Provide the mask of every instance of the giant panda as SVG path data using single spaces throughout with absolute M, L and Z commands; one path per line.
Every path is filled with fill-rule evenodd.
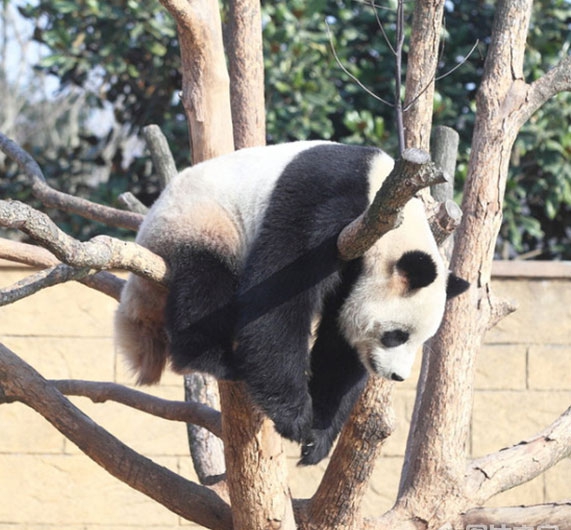
M 158 382 L 167 360 L 176 372 L 201 371 L 220 379 L 244 380 L 254 402 L 272 419 L 279 434 L 302 444 L 301 464 L 314 464 L 325 458 L 365 383 L 369 373 L 400 382 L 409 376 L 417 349 L 439 328 L 447 299 L 463 292 L 469 285 L 446 270 L 434 240 L 420 199 L 413 198 L 405 206 L 400 226 L 384 235 L 361 258 L 348 262 L 340 261 L 335 243 L 341 230 L 367 208 L 395 161 L 380 149 L 317 141 L 304 141 L 264 147 L 248 148 L 195 165 L 176 176 L 147 213 L 135 241 L 164 257 L 169 265 L 170 281 L 168 291 L 132 274 L 124 288 L 115 321 L 117 341 L 143 384 Z

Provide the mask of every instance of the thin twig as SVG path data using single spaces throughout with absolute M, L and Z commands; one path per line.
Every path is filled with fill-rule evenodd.
M 394 104 L 380 97 L 364 85 L 361 81 L 348 71 L 346 67 L 342 63 L 338 56 L 334 45 L 332 32 L 331 32 L 329 24 L 326 21 L 326 26 L 328 35 L 330 42 L 332 52 L 335 59 L 338 65 L 346 75 L 347 75 L 361 88 L 368 94 L 372 97 L 384 104 L 394 108 Z
M 407 112 L 414 104 L 430 87 L 434 82 L 442 79 L 450 75 L 459 68 L 464 65 L 475 50 L 479 43 L 478 39 L 466 57 L 464 57 L 460 63 L 441 76 L 436 76 L 435 72 L 428 82 L 416 96 L 408 102 L 408 104 L 404 106 L 403 112 Z

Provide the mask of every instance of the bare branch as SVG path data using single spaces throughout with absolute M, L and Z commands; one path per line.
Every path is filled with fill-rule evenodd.
M 362 528 L 362 523 L 360 507 L 377 457 L 384 441 L 391 435 L 394 429 L 395 419 L 392 404 L 392 395 L 393 383 L 383 379 L 371 376 L 339 438 L 337 445 L 318 489 L 307 508 L 312 525 L 316 528 Z
M 335 59 L 337 63 L 343 72 L 347 75 L 362 89 L 369 95 L 375 99 L 386 105 L 390 107 L 394 107 L 394 104 L 382 98 L 373 92 L 362 83 L 357 77 L 350 73 L 347 69 L 342 63 L 340 59 L 337 54 L 333 40 L 333 36 L 328 23 L 326 23 L 326 26 L 332 52 Z
M 16 228 L 27 234 L 56 255 L 63 262 L 73 266 L 81 268 L 86 267 L 98 270 L 116 268 L 128 270 L 148 279 L 160 283 L 165 284 L 167 280 L 167 265 L 163 259 L 142 246 L 132 243 L 125 242 L 106 236 L 97 236 L 87 242 L 82 243 L 77 241 L 63 232 L 50 220 L 48 216 L 18 201 L 0 201 L 0 225 L 11 228 Z
M 395 163 L 393 170 L 384 182 L 368 209 L 360 216 L 342 230 L 337 242 L 339 254 L 343 260 L 352 260 L 364 254 L 382 235 L 398 226 L 400 212 L 406 204 L 419 190 L 435 184 L 445 182 L 445 178 L 442 172 L 430 161 L 430 157 L 426 152 L 416 149 L 407 149 Z
M 188 120 L 191 139 L 191 151 L 194 162 L 202 161 L 234 150 L 234 145 L 231 125 L 232 115 L 230 106 L 229 79 L 224 52 L 219 4 L 217 0 L 205 0 L 201 2 L 190 2 L 183 0 L 161 0 L 161 4 L 167 9 L 176 21 L 180 44 L 181 55 L 182 85 L 182 100 Z
M 90 272 L 90 268 L 74 268 L 64 264 L 59 264 L 26 277 L 8 288 L 0 289 L 0 307 L 14 302 L 32 295 L 41 290 L 65 282 L 84 279 Z
M 0 396 L 5 401 L 20 401 L 37 411 L 65 436 L 78 446 L 84 453 L 118 479 L 152 498 L 180 516 L 212 529 L 221 530 L 230 530 L 232 526 L 232 518 L 229 506 L 212 490 L 189 481 L 135 452 L 94 422 L 66 398 L 51 384 L 4 345 L 0 344 Z
M 2 238 L 0 238 L 0 258 L 15 262 L 32 266 L 44 268 L 57 265 L 61 262 L 51 253 L 42 247 Z
M 230 88 L 233 134 L 235 147 L 237 149 L 259 145 L 264 145 L 266 140 L 264 86 L 264 72 L 263 51 L 261 10 L 258 3 L 251 0 L 233 0 L 228 3 L 229 30 L 227 34 L 226 50 L 231 83 Z
M 115 383 L 74 380 L 56 380 L 50 381 L 63 395 L 69 395 L 87 397 L 95 403 L 103 403 L 107 401 L 113 401 L 164 419 L 200 425 L 218 437 L 221 437 L 221 417 L 219 412 L 201 403 L 196 402 L 176 401 L 159 398 Z
M 36 267 L 46 268 L 55 266 L 61 263 L 52 253 L 41 247 L 4 239 L 0 239 L 0 258 Z M 126 281 L 107 271 L 100 271 L 82 279 L 78 279 L 79 282 L 91 288 L 99 291 L 119 301 L 121 291 Z
M 115 226 L 133 230 L 137 230 L 143 218 L 141 215 L 105 206 L 55 190 L 48 185 L 42 172 L 36 161 L 18 145 L 0 132 L 0 150 L 17 163 L 21 169 L 31 180 L 31 185 L 32 192 L 44 205 L 79 215 L 85 218 L 103 223 L 109 226 Z
M 486 528 L 496 524 L 498 528 L 534 528 L 544 524 L 546 528 L 556 528 L 559 530 L 571 530 L 571 502 L 560 502 L 539 505 L 490 508 L 475 508 L 468 511 L 462 517 L 461 527 L 464 528 L 470 525 L 485 525 Z
M 160 129 L 157 125 L 152 124 L 143 128 L 144 137 L 152 157 L 153 166 L 160 180 L 160 186 L 163 190 L 168 183 L 177 173 L 177 169 L 166 138 Z
M 144 215 L 148 212 L 148 208 L 138 199 L 130 192 L 124 192 L 117 197 L 117 200 L 121 206 L 128 210 L 139 214 Z
M 467 481 L 466 486 L 468 498 L 473 499 L 476 504 L 481 504 L 494 495 L 528 481 L 547 470 L 562 459 L 571 455 L 571 407 L 554 422 L 540 433 L 511 447 L 475 460 L 470 463 L 467 472 Z
M 453 200 L 448 200 L 439 204 L 436 213 L 429 217 L 430 226 L 436 242 L 440 247 L 446 240 L 456 229 L 460 225 L 462 218 L 462 210 Z
M 555 67 L 530 85 L 527 85 L 527 90 L 521 92 L 521 106 L 518 110 L 514 119 L 516 128 L 519 130 L 526 122 L 541 106 L 558 93 L 566 91 L 571 91 L 571 55 L 568 55 Z

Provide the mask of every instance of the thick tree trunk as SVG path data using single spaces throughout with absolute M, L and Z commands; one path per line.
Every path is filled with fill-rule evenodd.
M 418 0 L 415 4 L 410 43 L 410 50 L 407 61 L 406 92 L 403 117 L 405 138 L 405 147 L 411 147 L 430 151 L 430 136 L 431 132 L 435 74 L 438 61 L 438 53 L 442 28 L 444 0 Z

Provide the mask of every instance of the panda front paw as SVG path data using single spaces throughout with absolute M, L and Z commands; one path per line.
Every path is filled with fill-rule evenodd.
M 285 438 L 300 443 L 310 436 L 313 416 L 311 399 L 307 399 L 298 407 L 294 409 L 290 409 L 284 414 L 282 410 L 276 414 L 271 415 L 276 431 Z
M 310 465 L 315 465 L 328 456 L 333 443 L 326 431 L 320 430 L 312 430 L 310 435 L 303 441 L 301 451 L 301 458 L 297 464 L 301 466 Z

